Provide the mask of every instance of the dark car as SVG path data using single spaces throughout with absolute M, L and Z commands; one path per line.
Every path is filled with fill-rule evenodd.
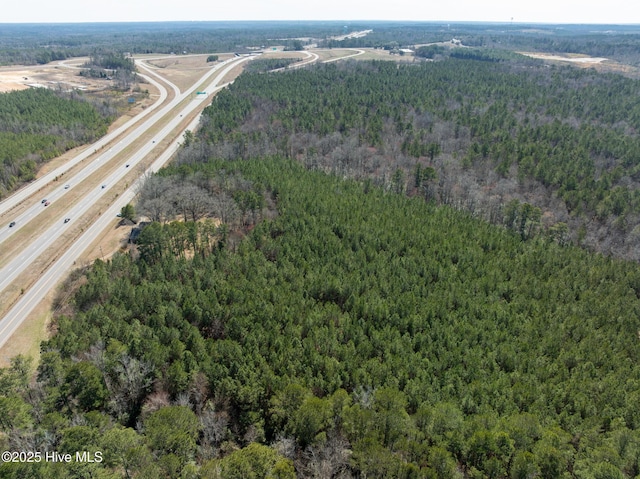
M 42 200 L 41 203 L 42 204 L 46 203 L 47 201 L 46 197 L 45 199 Z
M 64 221 L 64 223 L 68 223 L 70 220 L 70 218 L 65 218 Z
M 10 228 L 14 226 L 15 226 L 16 222 L 14 221 L 12 221 L 9 225 Z

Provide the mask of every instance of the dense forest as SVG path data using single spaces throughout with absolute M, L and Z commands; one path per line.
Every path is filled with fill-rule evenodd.
M 0 94 L 0 199 L 21 184 L 34 178 L 37 171 L 42 162 L 60 155 L 69 149 L 92 141 L 104 134 L 115 113 L 115 109 L 106 101 L 97 106 L 77 92 L 68 93 L 39 88 L 24 90 Z
M 635 25 L 548 25 L 542 24 L 451 22 L 402 22 L 380 21 L 356 22 L 318 21 L 282 21 L 278 22 L 175 22 L 67 24 L 40 25 L 36 24 L 0 24 L 0 64 L 35 64 L 88 55 L 101 50 L 137 53 L 200 53 L 244 51 L 248 47 L 268 45 L 283 45 L 289 49 L 298 49 L 307 43 L 316 43 L 322 47 L 367 47 L 391 49 L 402 47 L 413 47 L 434 42 L 442 42 L 457 38 L 468 46 L 493 48 L 505 50 L 527 50 L 547 52 L 580 53 L 611 58 L 637 66 L 640 49 L 640 33 Z M 341 35 L 371 29 L 369 34 L 356 38 L 339 39 Z
M 635 48 L 635 34 L 616 28 L 604 42 L 590 41 L 607 35 L 547 27 L 544 33 L 521 32 L 503 25 L 402 25 L 375 24 L 372 34 L 335 44 L 389 48 L 461 37 L 465 44 L 490 45 L 495 48 L 419 47 L 416 62 L 343 62 L 269 74 L 267 70 L 285 67 L 289 60 L 260 61 L 214 98 L 197 133 L 188 132 L 172 164 L 146 180 L 134 207 L 151 221 L 125 251 L 70 274 L 56 300 L 50 338 L 42 344 L 38 364 L 20 355 L 0 375 L 0 451 L 37 451 L 31 462 L 2 455 L 0 478 L 201 479 L 385 478 L 414 479 L 634 479 L 640 477 L 640 254 L 640 157 L 638 80 L 596 71 L 552 66 L 504 50 L 506 40 L 531 45 L 602 49 L 626 35 L 612 55 L 631 55 Z M 242 38 L 237 24 L 191 24 L 183 30 L 150 24 L 130 29 L 125 37 L 115 25 L 95 25 L 93 44 L 71 43 L 69 33 L 84 27 L 54 26 L 2 51 L 2 61 L 35 60 L 41 52 L 62 56 L 88 48 L 94 67 L 127 66 L 127 56 L 100 49 L 111 42 L 112 51 L 234 51 L 283 37 L 271 23 Z M 50 136 L 60 132 L 67 142 L 85 141 L 105 130 L 106 118 L 89 105 L 42 89 L 0 95 L 0 128 L 29 140 L 30 152 L 19 150 L 24 141 L 6 141 L 6 185 L 65 143 Z M 285 42 L 294 49 L 312 32 L 302 23 L 289 30 Z M 345 34 L 343 24 L 313 24 L 317 36 Z M 46 452 L 73 456 L 69 463 L 46 460 Z M 76 452 L 95 461 L 76 460 Z
M 369 34 L 358 38 L 336 39 L 326 39 L 320 42 L 319 46 L 335 48 L 345 47 L 360 48 L 364 47 L 383 48 L 389 50 L 400 47 L 413 47 L 436 42 L 448 42 L 454 37 L 466 46 L 498 49 L 508 51 L 519 50 L 564 53 L 581 53 L 596 56 L 604 56 L 627 64 L 638 65 L 638 53 L 640 53 L 640 33 L 635 25 L 581 25 L 502 23 L 464 22 L 370 22 L 366 28 L 374 30 Z
M 89 56 L 96 52 L 109 51 L 127 52 L 135 54 L 146 53 L 177 53 L 245 52 L 245 48 L 273 44 L 295 47 L 297 37 L 315 36 L 321 38 L 342 33 L 345 26 L 343 22 L 292 22 L 170 22 L 71 24 L 32 25 L 28 24 L 2 24 L 0 30 L 0 64 L 29 64 L 42 63 L 74 57 Z M 357 24 L 349 24 L 349 28 L 365 29 Z
M 259 160 L 184 162 L 164 170 L 148 188 L 163 190 L 158 181 L 195 186 L 234 200 L 238 212 L 247 197 L 259 198 L 256 212 L 231 216 L 226 223 L 161 220 L 144 229 L 134 250 L 80 272 L 69 280 L 78 290 L 55 322 L 56 335 L 44 344 L 35 384 L 26 384 L 28 364 L 22 357 L 0 375 L 1 442 L 6 450 L 99 451 L 105 460 L 89 464 L 1 464 L 1 477 L 195 477 L 210 478 L 377 477 L 381 478 L 520 477 L 634 478 L 640 473 L 639 390 L 640 270 L 636 264 L 610 259 L 540 237 L 528 240 L 447 206 L 439 206 L 374 186 L 371 181 L 346 180 L 307 170 L 294 160 L 264 158 Z
M 537 209 L 521 219 L 508 215 L 507 226 L 514 227 L 531 219 L 537 232 L 552 234 L 563 231 L 561 238 L 602 252 L 636 260 L 640 259 L 637 239 L 640 232 L 640 163 L 640 112 L 635 93 L 640 86 L 638 80 L 592 70 L 550 66 L 536 60 L 492 50 L 450 49 L 437 61 L 398 65 L 391 62 L 353 62 L 269 75 L 245 74 L 219 95 L 205 113 L 205 129 L 200 140 L 181 153 L 181 158 L 190 159 L 190 155 L 229 158 L 277 154 L 297 159 L 309 167 L 359 179 L 368 177 L 382 186 L 458 207 L 495 223 L 504 222 L 506 208 L 528 204 Z

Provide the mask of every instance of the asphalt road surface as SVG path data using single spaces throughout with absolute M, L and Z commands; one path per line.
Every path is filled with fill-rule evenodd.
M 53 243 L 102 197 L 128 173 L 138 163 L 165 138 L 174 132 L 183 119 L 201 105 L 199 100 L 190 101 L 180 110 L 171 111 L 196 90 L 207 92 L 208 96 L 221 88 L 220 83 L 230 70 L 254 57 L 243 57 L 224 61 L 208 72 L 188 90 L 176 96 L 171 102 L 138 127 L 112 148 L 111 155 L 115 155 L 138 139 L 159 121 L 169 115 L 170 119 L 159 133 L 154 134 L 152 141 L 146 143 L 124 160 L 121 166 L 100 182 L 100 186 L 92 189 L 87 195 L 61 214 L 48 229 L 30 244 L 25 246 L 22 252 L 0 269 L 0 291 L 5 289 L 17 276 L 31 266 L 35 259 L 46 253 Z M 76 260 L 93 242 L 106 227 L 112 224 L 117 211 L 134 197 L 139 185 L 134 185 L 118 197 L 118 201 L 110 206 L 91 227 L 86 230 L 42 275 L 31 288 L 27 290 L 0 321 L 0 346 L 7 342 L 14 331 L 55 285 L 66 276 Z M 157 171 L 174 153 L 179 143 L 176 139 L 145 173 Z M 47 208 L 40 201 L 28 208 L 16 222 L 34 220 L 38 215 L 38 208 Z M 80 162 L 97 149 L 109 143 L 105 137 L 71 161 Z M 49 195 L 49 201 L 60 201 L 68 190 L 62 186 Z M 83 170 L 73 177 L 66 179 L 66 184 L 77 185 L 88 176 Z M 0 204 L 0 211 L 6 211 L 20 202 L 11 197 Z M 40 185 L 28 194 L 19 192 L 24 200 L 56 176 L 47 176 L 40 180 Z M 111 141 L 129 128 L 141 119 L 135 117 L 118 134 L 112 133 Z M 96 163 L 98 169 L 106 160 L 102 155 L 88 167 Z M 205 89 L 201 87 L 202 83 L 209 80 L 213 75 L 217 75 Z M 197 119 L 185 129 L 194 129 L 197 125 Z M 159 75 L 139 63 L 151 75 Z M 69 165 L 60 168 L 67 172 Z M 87 156 L 77 161 L 88 150 Z M 176 138 L 181 138 L 182 131 Z

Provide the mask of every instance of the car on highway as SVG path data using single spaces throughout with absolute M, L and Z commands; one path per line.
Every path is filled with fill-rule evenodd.
M 104 184 L 100 187 L 103 189 L 107 188 L 106 187 L 106 184 Z
M 67 183 L 64 187 L 65 189 L 69 189 L 70 187 L 69 183 L 68 185 Z
M 131 164 L 126 164 L 125 166 L 127 169 L 130 165 Z
M 10 228 L 14 226 L 15 226 L 16 222 L 14 221 L 12 221 L 9 225 Z
M 49 201 L 48 201 L 47 200 L 44 204 L 45 207 L 51 204 L 50 203 Z
M 65 218 L 64 221 L 64 223 L 68 223 L 70 220 L 70 218 Z
M 42 200 L 41 203 L 42 204 L 46 203 L 47 201 L 46 197 L 45 199 Z

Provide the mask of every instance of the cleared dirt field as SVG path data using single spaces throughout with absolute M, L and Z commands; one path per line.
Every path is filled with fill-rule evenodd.
M 408 62 L 421 61 L 415 57 L 411 54 L 402 55 L 396 54 L 392 54 L 388 51 L 383 49 L 362 49 L 366 52 L 363 54 L 353 58 L 357 60 L 383 60 L 399 62 L 403 63 Z
M 523 55 L 538 59 L 547 60 L 567 62 L 575 63 L 590 64 L 598 64 L 608 60 L 606 58 L 596 57 L 591 57 L 584 55 L 572 54 L 560 55 L 552 54 L 520 52 Z
M 341 58 L 357 60 L 383 60 L 399 62 L 412 62 L 416 59 L 411 55 L 402 55 L 390 54 L 389 51 L 383 49 L 364 48 L 360 49 L 321 49 L 311 50 L 320 56 L 319 61 L 336 60 Z M 366 53 L 355 56 L 351 56 L 359 50 L 362 50 Z
M 576 54 L 557 54 L 534 52 L 517 52 L 523 55 L 551 62 L 567 63 L 580 68 L 593 68 L 601 72 L 610 72 L 622 74 L 634 78 L 640 78 L 640 70 L 635 67 L 617 62 L 610 59 L 599 57 L 590 57 L 586 55 Z
M 54 89 L 59 88 L 64 90 L 77 89 L 85 91 L 99 91 L 104 90 L 111 86 L 109 81 L 88 78 L 79 76 L 77 66 L 84 62 L 75 60 L 67 62 L 53 62 L 45 65 L 31 66 L 22 66 L 0 67 L 0 92 L 4 92 L 24 89 L 32 87 L 44 87 Z
M 219 59 L 218 62 L 207 62 L 208 53 L 204 55 L 172 55 L 162 58 L 154 57 L 144 61 L 148 65 L 157 70 L 155 71 L 173 83 L 183 92 L 193 85 L 204 73 L 218 63 L 232 57 L 232 54 L 218 54 Z

